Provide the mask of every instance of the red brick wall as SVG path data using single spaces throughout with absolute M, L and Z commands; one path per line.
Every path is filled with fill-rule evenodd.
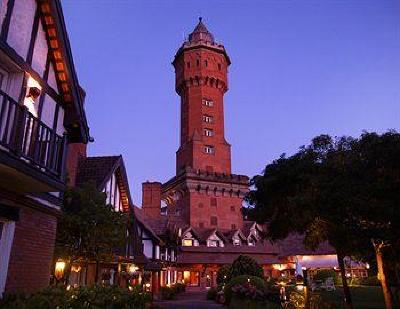
M 176 70 L 176 81 L 177 91 L 181 98 L 181 145 L 177 153 L 177 173 L 186 167 L 229 174 L 231 173 L 231 156 L 230 145 L 226 142 L 224 132 L 224 109 L 223 96 L 227 89 L 227 63 L 224 55 L 219 52 L 199 47 L 200 48 L 185 50 L 174 63 Z M 214 146 L 215 154 L 206 154 L 203 148 L 207 145 Z M 203 115 L 213 116 L 213 123 L 205 123 L 203 120 Z M 204 128 L 213 129 L 214 135 L 210 137 L 204 135 Z M 208 107 L 203 104 L 204 99 L 210 100 L 214 103 L 213 107 Z M 186 66 L 190 61 L 190 67 Z
M 161 216 L 161 183 L 157 182 L 146 182 L 142 184 L 142 208 L 145 218 L 149 218 L 156 219 Z
M 241 212 L 242 202 L 242 198 L 235 196 L 236 195 L 231 196 L 227 194 L 222 195 L 219 191 L 216 196 L 213 191 L 208 194 L 204 192 L 190 192 L 190 225 L 194 227 L 215 228 L 223 230 L 230 230 L 234 227 L 231 225 L 235 225 L 235 229 L 242 228 L 243 224 L 243 220 Z M 211 225 L 211 217 L 217 217 L 217 225 Z M 216 199 L 213 201 L 217 204 L 213 203 L 212 199 Z
M 35 291 L 48 285 L 50 277 L 54 247 L 57 223 L 56 217 L 38 211 L 34 209 L 21 207 L 20 212 L 20 217 L 16 224 L 13 244 L 11 250 L 6 286 L 6 292 L 16 292 L 21 291 L 28 293 Z
M 68 145 L 67 159 L 66 166 L 68 181 L 68 185 L 73 186 L 75 185 L 76 181 L 77 170 L 78 170 L 79 159 L 87 156 L 87 144 L 79 143 L 72 143 Z

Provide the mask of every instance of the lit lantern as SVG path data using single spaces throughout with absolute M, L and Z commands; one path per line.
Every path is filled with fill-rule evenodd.
M 57 280 L 58 280 L 62 279 L 64 275 L 64 271 L 66 264 L 63 260 L 59 259 L 58 259 L 55 265 L 55 272 L 54 274 Z
M 77 273 L 81 271 L 81 266 L 77 265 L 72 265 L 71 267 L 71 271 L 74 272 L 76 272 Z
M 128 268 L 128 271 L 130 275 L 132 275 L 136 273 L 138 269 L 138 267 L 134 264 L 130 264 Z

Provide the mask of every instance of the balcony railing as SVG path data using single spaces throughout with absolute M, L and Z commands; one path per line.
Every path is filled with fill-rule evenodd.
M 0 90 L 0 144 L 14 156 L 37 168 L 51 176 L 63 181 L 64 156 L 64 152 L 66 148 L 66 135 L 60 136 L 52 129 L 47 126 L 28 111 L 27 107 L 19 104 L 4 92 Z

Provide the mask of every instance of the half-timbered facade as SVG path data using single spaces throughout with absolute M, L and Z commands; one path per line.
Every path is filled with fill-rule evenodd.
M 45 286 L 49 283 L 50 272 L 58 215 L 60 211 L 60 200 L 66 184 L 65 161 L 69 143 L 73 142 L 88 143 L 89 133 L 83 108 L 84 92 L 79 85 L 75 70 L 60 3 L 58 0 L 0 0 L 0 7 L 0 295 L 4 292 L 30 292 Z

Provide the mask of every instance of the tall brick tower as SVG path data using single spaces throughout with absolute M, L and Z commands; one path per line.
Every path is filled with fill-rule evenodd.
M 223 45 L 216 44 L 213 36 L 207 29 L 200 19 L 199 23 L 190 35 L 189 39 L 178 51 L 173 62 L 176 74 L 176 91 L 181 99 L 181 128 L 180 147 L 177 153 L 177 173 L 188 167 L 213 172 L 231 174 L 231 161 L 230 146 L 225 139 L 224 132 L 224 121 L 223 98 L 224 94 L 227 90 L 227 69 L 230 64 L 230 60 Z
M 176 165 L 176 176 L 162 185 L 162 199 L 166 202 L 169 222 L 182 223 L 197 228 L 217 228 L 221 230 L 228 230 L 242 228 L 243 222 L 241 211 L 243 197 L 248 191 L 248 177 L 243 175 L 235 175 L 231 173 L 231 159 L 230 146 L 225 139 L 224 130 L 224 110 L 223 95 L 228 90 L 227 75 L 227 69 L 230 64 L 230 60 L 223 45 L 216 43 L 213 36 L 207 29 L 200 18 L 199 23 L 176 53 L 173 63 L 176 74 L 176 92 L 180 96 L 181 116 L 180 146 L 177 152 Z

